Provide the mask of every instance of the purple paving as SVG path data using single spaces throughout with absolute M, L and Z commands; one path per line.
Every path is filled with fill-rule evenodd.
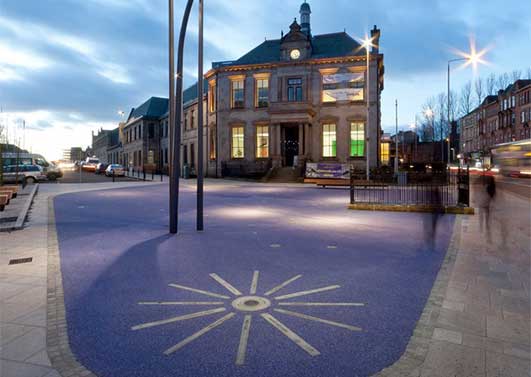
M 180 235 L 168 235 L 168 190 L 166 185 L 61 195 L 54 200 L 60 250 L 69 338 L 72 350 L 80 362 L 99 376 L 113 377 L 128 376 L 369 376 L 398 360 L 404 350 L 423 309 L 448 247 L 454 216 L 443 215 L 438 223 L 435 243 L 426 242 L 425 234 L 431 230 L 432 218 L 427 214 L 350 211 L 346 209 L 349 199 L 349 190 L 211 182 L 206 188 L 205 233 L 195 233 L 195 193 L 187 185 L 181 192 Z

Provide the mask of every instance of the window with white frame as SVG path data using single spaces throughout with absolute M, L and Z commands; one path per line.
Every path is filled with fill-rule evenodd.
M 323 124 L 322 135 L 322 153 L 323 157 L 336 157 L 337 153 L 337 147 L 336 128 L 336 124 Z

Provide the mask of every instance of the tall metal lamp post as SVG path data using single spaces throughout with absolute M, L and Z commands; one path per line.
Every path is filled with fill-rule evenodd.
M 447 114 L 448 136 L 448 143 L 450 143 L 451 125 L 450 120 L 451 110 L 450 112 L 451 104 L 451 90 L 450 85 L 451 63 L 456 62 L 463 61 L 467 61 L 471 59 L 469 58 L 458 58 L 454 59 L 448 60 L 447 73 Z M 444 138 L 441 132 L 441 150 L 443 150 L 444 144 Z M 450 157 L 448 154 L 447 158 L 447 162 L 450 163 Z
M 181 123 L 183 107 L 183 87 L 184 43 L 191 9 L 194 1 L 188 0 L 184 11 L 177 53 L 177 74 L 174 70 L 174 43 L 173 0 L 169 0 L 169 79 L 170 101 L 169 105 L 170 137 L 171 166 L 170 171 L 170 233 L 177 234 L 179 215 L 179 180 L 181 141 Z M 202 128 L 203 106 L 202 90 L 199 99 L 199 115 L 201 119 L 198 126 L 199 140 L 202 140 Z M 201 72 L 199 79 L 202 89 L 202 71 L 203 63 L 202 59 L 203 53 L 201 37 L 199 41 L 199 72 Z M 200 0 L 199 17 L 199 33 L 202 38 L 203 33 L 203 1 Z M 198 204 L 202 202 L 202 167 L 201 174 L 198 173 Z M 198 210 L 198 224 L 203 215 L 201 206 Z M 200 151 L 202 151 L 202 146 L 200 146 Z

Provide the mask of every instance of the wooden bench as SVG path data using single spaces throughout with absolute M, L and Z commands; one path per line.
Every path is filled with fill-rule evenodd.
M 0 194 L 0 211 L 4 211 L 5 207 L 8 203 L 9 202 L 8 197 L 7 195 Z
M 315 184 L 318 186 L 324 187 L 329 186 L 342 187 L 340 186 L 346 187 L 350 186 L 350 181 L 346 179 L 323 178 L 305 178 L 303 183 L 310 183 Z
M 9 201 L 12 199 L 13 195 L 12 191 L 8 190 L 3 190 L 1 187 L 0 190 L 0 195 L 7 196 L 7 203 L 5 204 L 9 204 Z
M 345 179 L 321 178 L 305 178 L 303 183 L 312 183 L 322 187 L 330 186 L 343 187 L 350 187 L 352 181 Z M 387 184 L 379 182 L 375 182 L 363 180 L 356 180 L 352 182 L 354 186 L 361 187 L 386 187 Z
M 17 198 L 18 186 L 4 185 L 6 186 L 0 186 L 0 191 L 3 191 L 8 190 L 12 192 L 12 198 Z

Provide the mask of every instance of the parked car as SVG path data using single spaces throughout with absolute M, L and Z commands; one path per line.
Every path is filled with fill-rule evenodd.
M 110 164 L 105 171 L 106 176 L 125 176 L 125 169 L 122 165 L 118 164 Z
M 103 174 L 105 173 L 107 168 L 110 165 L 103 163 L 98 163 L 96 167 L 94 173 L 97 174 Z
M 42 167 L 38 165 L 17 165 L 10 165 L 4 167 L 3 179 L 5 183 L 18 183 L 22 182 L 26 183 L 33 183 L 47 180 L 47 176 L 44 172 Z

